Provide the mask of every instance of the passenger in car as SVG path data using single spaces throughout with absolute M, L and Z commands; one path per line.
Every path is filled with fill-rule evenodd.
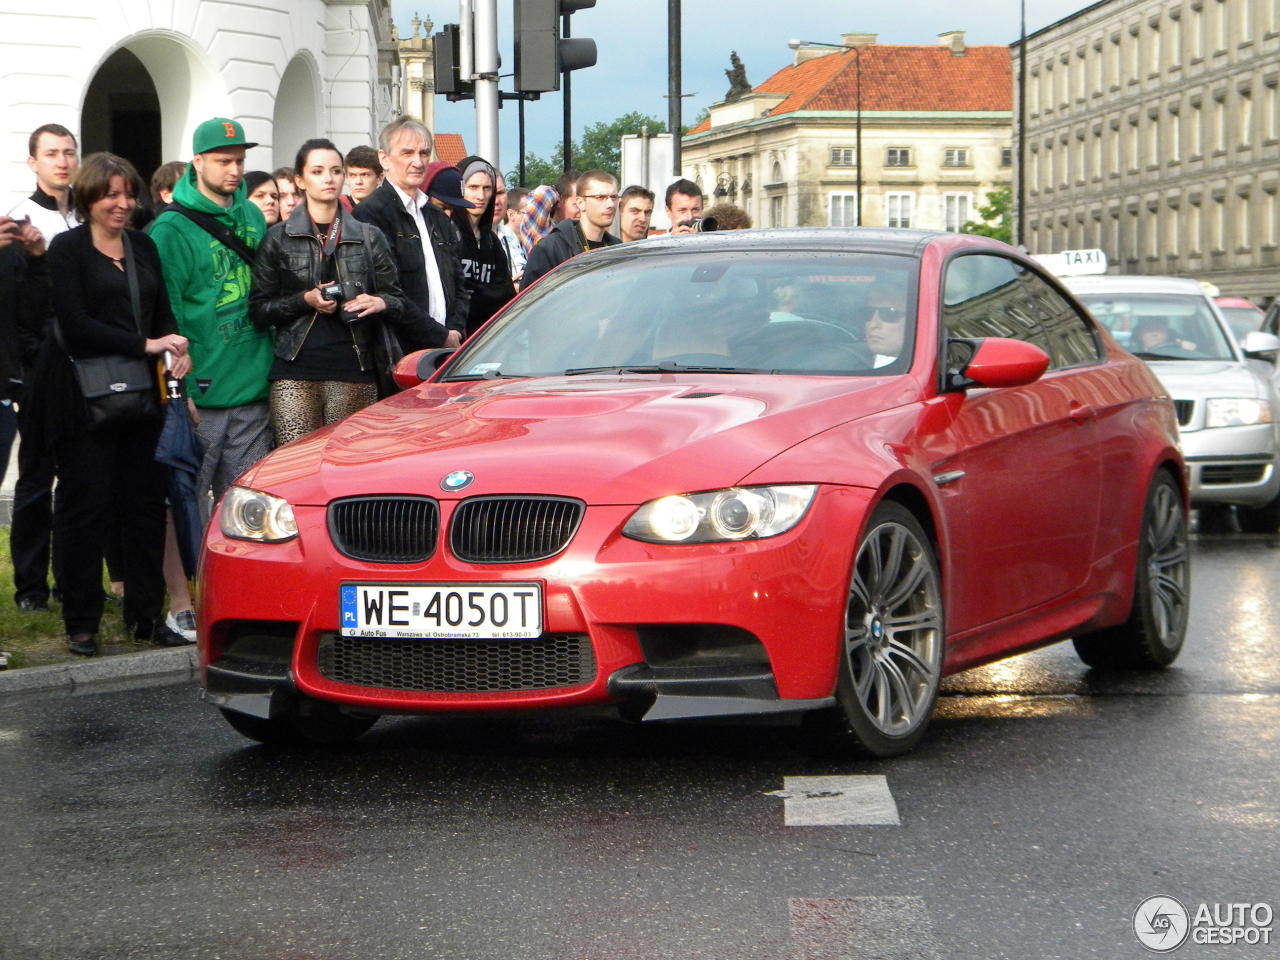
M 775 287 L 772 292 L 774 304 L 774 309 L 770 312 L 769 319 L 771 323 L 794 321 L 804 319 L 797 311 L 799 300 L 799 291 L 797 285 L 792 282 L 784 282 Z

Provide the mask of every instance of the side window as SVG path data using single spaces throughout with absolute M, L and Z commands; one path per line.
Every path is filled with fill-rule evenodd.
M 1049 354 L 1051 370 L 1093 362 L 1101 359 L 1098 343 L 1088 322 L 1038 274 L 1013 260 L 997 255 L 978 254 L 957 257 L 947 266 L 943 291 L 943 326 L 949 338 L 1005 337 L 1033 343 Z
M 1041 321 L 1050 344 L 1049 354 L 1054 368 L 1077 366 L 1101 361 L 1103 355 L 1091 321 L 1080 315 L 1074 307 L 1033 270 L 1025 269 L 1022 273 L 1021 282 L 1027 300 L 1034 304 L 1042 317 Z

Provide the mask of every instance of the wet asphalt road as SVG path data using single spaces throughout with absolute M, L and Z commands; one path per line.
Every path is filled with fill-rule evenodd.
M 0 960 L 165 958 L 247 960 L 499 960 L 947 958 L 1120 958 L 1148 956 L 1132 932 L 1132 912 L 1148 895 L 1169 894 L 1188 904 L 1267 901 L 1280 911 L 1280 544 L 1274 538 L 1227 536 L 1197 539 L 1189 645 L 1175 667 L 1158 675 L 1099 676 L 1082 667 L 1067 644 L 948 679 L 932 730 L 916 753 L 887 763 L 843 764 L 801 758 L 772 730 L 742 725 L 629 726 L 598 716 L 387 720 L 347 749 L 285 753 L 247 744 L 185 685 L 9 699 L 0 704 Z M 883 775 L 897 809 L 900 825 L 811 827 L 784 824 L 783 778 L 827 774 Z M 1171 956 L 1256 960 L 1280 956 L 1280 947 L 1188 945 Z

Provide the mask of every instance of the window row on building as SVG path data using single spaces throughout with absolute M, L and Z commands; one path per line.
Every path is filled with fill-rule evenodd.
M 873 148 L 882 154 L 883 167 L 915 168 L 917 160 L 917 149 L 910 146 L 890 146 Z M 970 169 L 974 167 L 974 148 L 957 146 L 941 148 L 941 167 L 951 169 Z M 856 146 L 834 145 L 829 148 L 829 167 L 856 167 Z M 999 167 L 1010 168 L 1013 162 L 1013 151 L 1011 147 L 1001 147 L 999 157 Z
M 1265 260 L 1280 266 L 1280 202 L 1276 177 L 1266 181 L 1239 180 L 1229 185 L 1222 182 L 1208 191 L 1197 187 L 1181 191 L 1125 197 L 1087 208 L 1065 208 L 1032 217 L 1028 224 L 1028 247 L 1039 254 L 1067 249 L 1100 248 L 1125 272 L 1194 271 L 1200 265 L 1227 266 L 1230 259 Z
M 1182 0 L 1169 4 L 1130 4 L 1115 10 L 1099 32 L 1087 37 L 1083 32 L 1066 34 L 1039 55 L 1028 58 L 1027 108 L 1032 118 L 1107 95 L 1127 97 L 1131 87 L 1149 80 L 1160 80 L 1200 64 L 1214 65 L 1280 32 L 1280 0 Z
M 966 222 L 976 219 L 974 192 L 944 192 L 939 199 L 941 203 L 941 218 L 934 214 L 923 223 L 918 210 L 918 194 L 913 191 L 864 191 L 864 200 L 871 200 L 879 205 L 878 217 L 871 209 L 863 222 L 863 226 L 882 226 L 900 228 L 924 227 L 930 229 L 940 228 L 950 232 L 959 232 Z M 827 224 L 833 227 L 852 227 L 858 224 L 857 205 L 858 197 L 855 192 L 829 192 L 827 196 L 828 215 Z
M 1034 194 L 1116 178 L 1137 176 L 1186 162 L 1222 160 L 1219 165 L 1234 163 L 1237 156 L 1256 147 L 1273 147 L 1280 141 L 1280 77 L 1280 69 L 1270 75 L 1242 78 L 1235 84 L 1183 92 L 1162 101 L 1149 101 L 1125 112 L 1096 117 L 1067 128 L 1055 128 L 1045 136 L 1028 138 L 1028 189 Z

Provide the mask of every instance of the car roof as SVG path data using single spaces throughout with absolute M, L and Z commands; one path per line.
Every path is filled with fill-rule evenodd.
M 1242 297 L 1226 296 L 1220 296 L 1213 299 L 1221 307 L 1248 309 L 1255 310 L 1262 314 L 1262 309 L 1248 299 Z
M 1012 250 L 1003 244 L 982 236 L 896 228 L 785 228 L 715 232 L 685 235 L 662 235 L 635 242 L 610 246 L 592 252 L 592 262 L 598 263 L 600 258 L 628 258 L 635 255 L 676 251 L 695 252 L 774 250 L 785 252 L 801 250 L 863 251 L 918 256 L 929 243 L 942 238 L 967 246 Z
M 1193 294 L 1209 299 L 1200 283 L 1194 279 L 1172 277 L 1122 275 L 1074 276 L 1061 278 L 1062 282 L 1075 294 L 1100 293 L 1140 293 Z

